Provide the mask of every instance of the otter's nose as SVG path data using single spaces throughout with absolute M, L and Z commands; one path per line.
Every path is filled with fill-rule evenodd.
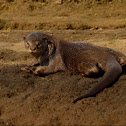
M 29 48 L 33 51 L 37 50 L 36 49 L 36 47 Z

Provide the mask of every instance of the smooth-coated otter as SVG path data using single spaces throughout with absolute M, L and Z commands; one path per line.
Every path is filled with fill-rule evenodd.
M 83 98 L 86 98 L 94 95 L 112 83 L 121 75 L 122 71 L 122 66 L 126 66 L 126 56 L 121 53 L 108 48 L 101 47 L 91 44 L 83 42 L 69 42 L 55 38 L 55 37 L 51 36 L 38 32 L 34 32 L 27 35 L 24 39 L 25 47 L 30 50 L 33 55 L 34 55 L 37 61 L 37 62 L 29 66 L 20 69 L 27 72 L 31 72 L 38 75 L 45 75 L 59 71 L 65 71 L 67 70 L 74 74 L 79 74 L 86 77 L 90 76 L 92 77 L 101 73 L 103 73 L 104 74 L 100 81 L 96 83 L 94 87 L 85 94 L 79 97 L 73 101 L 75 103 Z

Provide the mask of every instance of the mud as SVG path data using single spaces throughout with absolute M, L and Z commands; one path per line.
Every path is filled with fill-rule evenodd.
M 31 74 L 20 71 L 21 66 L 28 63 L 34 59 L 24 48 L 23 41 L 22 37 L 26 35 L 32 31 L 0 31 L 0 125 L 125 125 L 126 123 L 126 76 L 124 72 L 116 83 L 107 88 L 106 88 L 94 97 L 87 98 L 80 101 L 75 104 L 72 103 L 73 99 L 87 92 L 100 78 L 88 78 L 72 75 L 68 73 L 64 72 L 60 72 L 43 77 L 41 77 Z M 74 41 L 78 40 L 85 41 L 102 46 L 109 47 L 122 52 L 126 55 L 126 49 L 125 45 L 126 37 L 125 38 L 126 29 L 120 29 L 114 30 L 110 29 L 108 30 L 88 30 L 84 31 L 80 30 L 70 30 L 40 31 L 47 34 L 52 35 L 59 37 L 65 38 L 67 40 Z
M 20 71 L 20 67 L 34 60 L 32 56 L 25 50 L 23 42 L 23 37 L 34 31 L 38 31 L 71 41 L 84 41 L 104 47 L 108 47 L 126 54 L 126 2 L 123 0 L 49 0 L 1 0 L 0 3 L 0 70 L 0 126 L 7 125 L 11 126 L 14 125 L 75 125 L 126 125 L 126 72 L 124 72 L 116 83 L 106 88 L 94 97 L 87 98 L 77 102 L 76 105 L 72 103 L 73 99 L 87 92 L 101 78 L 87 78 L 73 75 L 64 72 L 60 72 L 43 77 L 38 76 Z

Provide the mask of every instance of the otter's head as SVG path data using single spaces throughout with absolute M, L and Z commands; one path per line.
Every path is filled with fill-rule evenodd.
M 29 50 L 28 51 L 32 53 L 35 57 L 39 57 L 41 55 L 46 54 L 44 53 L 48 51 L 50 54 L 49 50 L 50 51 L 49 47 L 50 47 L 51 44 L 52 46 L 52 40 L 51 42 L 50 36 L 47 35 L 40 32 L 35 32 L 28 34 L 25 38 L 24 36 L 24 40 L 25 48 Z

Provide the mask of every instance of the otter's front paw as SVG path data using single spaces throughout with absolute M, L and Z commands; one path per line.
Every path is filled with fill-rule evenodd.
M 38 61 L 34 61 L 32 62 L 27 66 L 31 67 L 34 66 L 39 66 L 40 64 L 39 65 Z
M 42 73 L 41 65 L 40 67 L 36 67 L 32 68 L 32 72 L 37 75 L 43 74 Z
M 24 71 L 28 73 L 31 73 L 31 71 L 30 67 L 23 67 L 22 66 L 21 71 Z

